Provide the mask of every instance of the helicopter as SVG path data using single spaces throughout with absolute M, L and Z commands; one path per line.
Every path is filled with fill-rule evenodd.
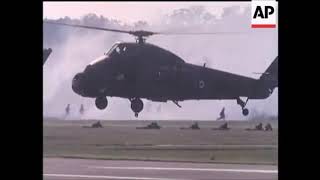
M 176 33 L 144 31 L 145 30 L 134 31 L 130 31 L 98 27 L 72 24 L 49 21 L 44 21 L 45 23 L 66 26 L 130 34 L 136 38 L 136 42 L 119 42 L 114 44 L 111 49 L 85 67 L 84 71 L 76 74 L 72 80 L 72 90 L 77 94 L 83 97 L 94 98 L 96 107 L 101 110 L 105 109 L 108 105 L 107 97 L 118 97 L 128 99 L 131 104 L 131 108 L 136 118 L 142 110 L 144 105 L 141 99 L 145 99 L 157 102 L 164 102 L 171 101 L 181 109 L 179 101 L 192 100 L 235 100 L 241 106 L 243 116 L 247 116 L 250 113 L 246 106 L 249 99 L 267 99 L 278 85 L 278 56 L 258 79 L 252 78 L 206 67 L 205 64 L 201 66 L 188 63 L 175 54 L 161 47 L 146 42 L 146 38 L 155 35 L 176 35 L 218 34 L 216 33 Z M 245 101 L 240 98 L 246 97 Z

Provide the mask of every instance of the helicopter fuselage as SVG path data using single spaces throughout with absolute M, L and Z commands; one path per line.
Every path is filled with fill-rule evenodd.
M 72 87 L 75 92 L 84 97 L 96 98 L 108 96 L 126 98 L 130 99 L 135 98 L 143 98 L 155 101 L 165 102 L 169 100 L 175 101 L 209 99 L 236 99 L 240 97 L 247 97 L 251 99 L 262 99 L 267 98 L 270 94 L 270 84 L 260 80 L 234 74 L 187 63 L 177 56 L 166 50 L 150 44 L 139 45 L 131 43 L 123 43 L 116 46 L 112 52 L 110 52 L 97 61 L 87 66 L 84 72 L 77 74 L 73 80 Z M 117 47 L 126 48 L 124 52 L 116 52 Z

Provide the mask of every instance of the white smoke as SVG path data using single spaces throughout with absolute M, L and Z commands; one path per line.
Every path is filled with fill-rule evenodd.
M 207 67 L 213 68 L 255 78 L 260 77 L 255 72 L 264 72 L 278 54 L 278 42 L 277 29 L 267 30 L 251 30 L 250 25 L 250 8 L 243 9 L 237 6 L 228 7 L 219 15 L 211 13 L 204 8 L 199 6 L 183 9 L 178 9 L 163 17 L 163 21 L 157 24 L 148 25 L 144 22 L 138 22 L 134 25 L 126 25 L 117 21 L 108 21 L 104 18 L 92 15 L 83 17 L 82 24 L 127 29 L 142 29 L 160 31 L 205 32 L 246 32 L 230 34 L 191 36 L 156 36 L 149 38 L 148 42 L 169 50 L 183 58 L 186 62 L 201 65 L 205 62 Z M 45 27 L 44 40 L 44 47 L 51 47 L 53 51 L 43 68 L 44 76 L 44 115 L 61 117 L 65 114 L 64 110 L 67 104 L 71 104 L 71 118 L 78 118 L 80 105 L 84 104 L 86 111 L 82 118 L 117 119 L 135 119 L 128 100 L 119 98 L 108 98 L 109 104 L 106 110 L 102 111 L 95 108 L 94 99 L 84 98 L 74 93 L 71 88 L 71 81 L 74 75 L 84 69 L 86 65 L 109 49 L 117 41 L 134 41 L 132 36 L 115 33 L 103 32 L 92 30 L 82 30 L 65 27 L 56 27 L 52 26 Z M 161 103 L 144 100 L 145 108 L 139 115 L 139 119 L 175 119 L 208 120 L 216 119 L 222 107 L 226 108 L 227 119 L 236 120 L 246 119 L 242 115 L 240 106 L 236 104 L 235 100 L 231 101 L 223 100 L 188 101 L 180 102 L 181 109 L 171 102 Z M 247 107 L 251 110 L 256 110 L 272 115 L 278 115 L 278 93 L 276 89 L 272 96 L 264 100 L 249 100 Z

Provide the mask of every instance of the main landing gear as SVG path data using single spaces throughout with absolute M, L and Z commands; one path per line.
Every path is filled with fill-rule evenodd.
M 130 99 L 129 99 L 131 103 L 131 108 L 135 115 L 135 117 L 138 117 L 138 115 L 143 109 L 143 101 L 139 98 L 132 98 Z M 97 97 L 95 100 L 95 104 L 97 108 L 101 110 L 105 109 L 108 105 L 108 101 L 106 97 Z
M 106 97 L 97 97 L 95 101 L 95 104 L 98 109 L 102 110 L 106 108 L 108 104 L 108 101 Z
M 246 116 L 249 114 L 249 110 L 246 108 L 245 107 L 249 99 L 248 97 L 247 100 L 245 102 L 243 101 L 238 97 L 236 100 L 237 100 L 237 105 L 238 103 L 241 107 L 242 109 L 242 113 L 245 117 Z
M 131 108 L 135 115 L 135 117 L 138 117 L 138 115 L 143 109 L 143 101 L 139 98 L 133 98 L 128 100 L 132 101 L 131 102 Z

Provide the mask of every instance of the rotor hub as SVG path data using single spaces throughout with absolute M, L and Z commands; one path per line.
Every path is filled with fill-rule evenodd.
M 156 34 L 158 34 L 153 32 L 140 30 L 138 31 L 130 31 L 130 33 L 128 33 L 136 37 L 136 41 L 138 44 L 142 44 L 145 43 L 146 39 L 146 37 Z
M 137 38 L 136 36 L 136 43 L 141 44 L 145 43 L 146 40 L 147 39 L 142 36 L 138 36 Z

